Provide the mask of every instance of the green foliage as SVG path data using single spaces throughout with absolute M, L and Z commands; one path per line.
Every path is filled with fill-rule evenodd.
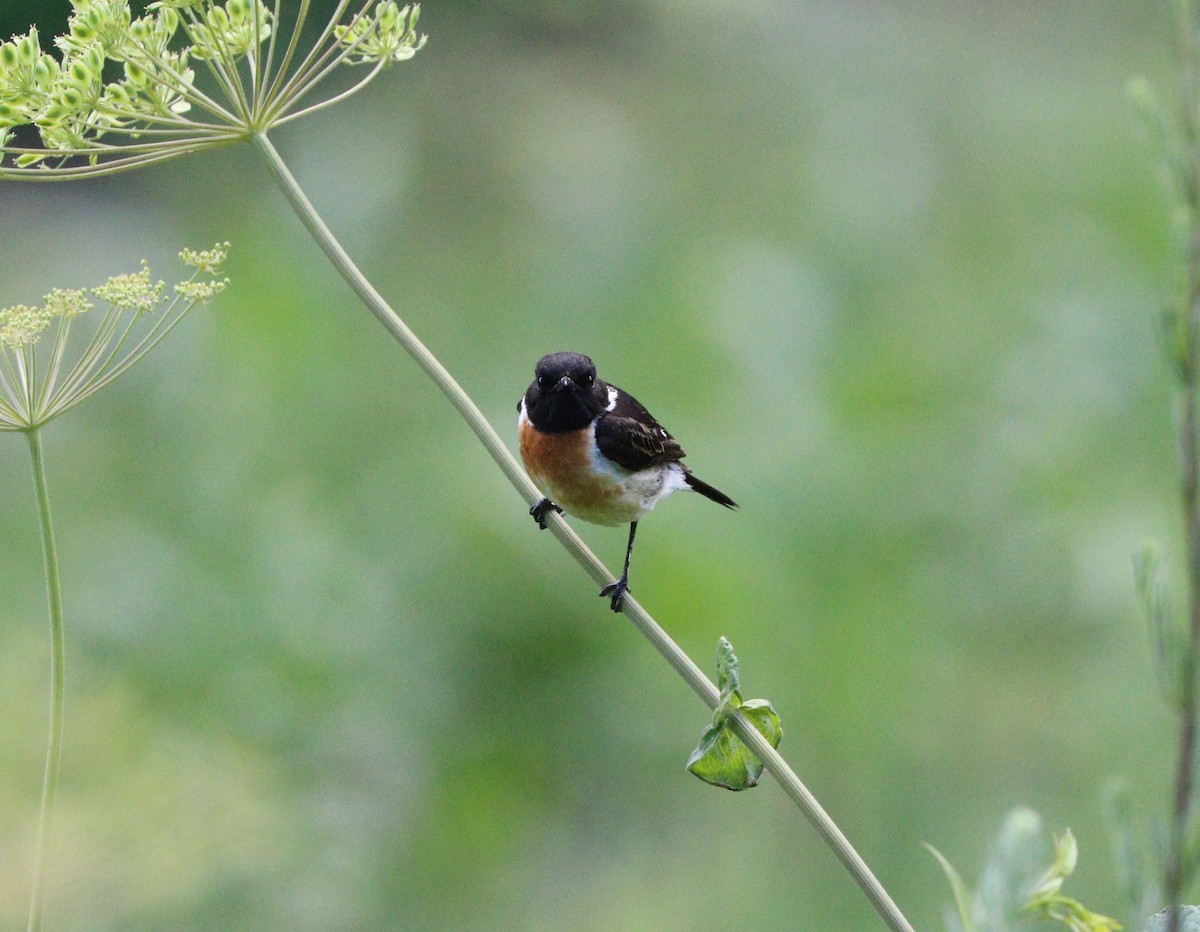
M 1126 95 L 1150 145 L 1155 164 L 1166 190 L 1170 207 L 1170 228 L 1172 245 L 1176 260 L 1170 264 L 1170 285 L 1162 322 L 1164 348 L 1177 380 L 1185 383 L 1195 353 L 1193 324 L 1189 317 L 1191 302 L 1188 255 L 1190 232 L 1196 218 L 1196 195 L 1190 174 L 1191 168 L 1187 154 L 1188 140 L 1194 137 L 1194 128 L 1170 116 L 1153 84 L 1143 76 L 1135 76 L 1126 83 Z
M 1123 781 L 1113 779 L 1104 788 L 1104 807 L 1116 869 L 1117 886 L 1129 906 L 1129 927 L 1140 927 L 1144 918 L 1154 912 L 1163 902 L 1161 879 L 1161 841 L 1167 833 L 1160 818 L 1147 833 L 1144 821 L 1136 816 L 1128 785 Z M 1142 839 L 1147 835 L 1159 840 L 1158 847 L 1147 845 Z
M 1200 20 L 1195 0 L 1176 0 L 1176 46 L 1180 79 L 1177 104 L 1165 108 L 1149 81 L 1138 77 L 1127 83 L 1127 93 L 1151 140 L 1160 172 L 1166 181 L 1172 218 L 1173 277 L 1163 323 L 1166 354 L 1173 371 L 1179 400 L 1177 449 L 1183 523 L 1185 529 L 1186 625 L 1176 618 L 1167 599 L 1158 554 L 1147 548 L 1135 563 L 1137 590 L 1147 617 L 1159 675 L 1169 704 L 1178 717 L 1178 759 L 1162 858 L 1162 899 L 1169 904 L 1181 903 L 1196 874 L 1197 718 L 1198 711 L 1197 672 L 1200 667 L 1200 401 L 1200 248 L 1200 70 Z
M 997 932 L 1039 921 L 1049 921 L 1065 926 L 1073 932 L 1111 932 L 1123 928 L 1116 920 L 1093 912 L 1061 892 L 1064 881 L 1074 873 L 1078 858 L 1077 844 L 1069 829 L 1055 839 L 1053 862 L 1038 874 L 1042 848 L 1042 820 L 1033 810 L 1017 808 L 1007 816 L 991 849 L 976 892 L 972 892 L 952 864 L 937 849 L 925 844 L 943 869 L 954 895 L 955 913 L 948 921 L 948 927 L 956 932 Z
M 731 720 L 733 711 L 740 711 L 773 747 L 778 747 L 782 734 L 780 719 L 766 699 L 745 700 L 741 699 L 738 660 L 728 639 L 721 637 L 718 644 L 717 663 L 720 704 L 714 714 L 713 722 L 703 733 L 698 745 L 689 758 L 686 769 L 707 783 L 736 791 L 756 786 L 764 765 L 746 746 L 734 730 Z

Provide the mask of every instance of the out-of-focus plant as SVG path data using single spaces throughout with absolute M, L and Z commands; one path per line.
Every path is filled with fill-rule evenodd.
M 993 843 L 976 889 L 972 891 L 955 868 L 936 848 L 926 845 L 942 867 L 953 892 L 955 907 L 945 915 L 949 932 L 1006 932 L 1044 922 L 1060 924 L 1075 932 L 1114 932 L 1122 927 L 1116 920 L 1091 911 L 1077 900 L 1062 893 L 1063 882 L 1074 872 L 1078 858 L 1077 844 L 1069 829 L 1054 840 L 1054 857 L 1049 867 L 1043 868 L 1045 843 L 1041 816 L 1029 809 L 1020 807 L 1009 813 Z
M 419 6 L 399 6 L 391 0 L 340 1 L 313 41 L 305 39 L 311 0 L 287 10 L 281 0 L 156 0 L 135 18 L 127 0 L 74 0 L 67 34 L 55 38 L 58 57 L 43 52 L 35 29 L 0 46 L 0 177 L 15 180 L 63 180 L 117 172 L 243 140 L 250 142 L 314 239 L 367 308 L 412 357 L 452 403 L 529 506 L 542 497 L 472 399 L 367 280 L 320 217 L 268 137 L 271 129 L 337 102 L 360 90 L 391 64 L 412 58 L 426 43 L 416 29 Z M 776 750 L 737 708 L 727 708 L 726 723 L 773 775 L 841 861 L 890 929 L 909 930 L 908 922 L 859 855 Z M 713 710 L 723 707 L 719 690 L 636 601 L 627 597 L 623 611 L 680 676 Z M 559 515 L 550 515 L 550 529 L 583 568 L 603 586 L 615 579 Z M 330 90 L 330 80 L 343 64 L 368 70 L 346 88 Z M 30 125 L 41 135 L 42 147 L 12 145 L 14 129 Z
M 1150 833 L 1145 831 L 1146 820 L 1135 813 L 1128 789 L 1123 780 L 1114 779 L 1106 786 L 1104 795 L 1105 811 L 1115 863 L 1118 890 L 1125 899 L 1129 928 L 1143 928 L 1146 919 L 1162 907 L 1162 854 L 1167 836 L 1165 821 L 1160 818 L 1154 819 Z
M 1162 326 L 1166 356 L 1177 393 L 1180 485 L 1186 552 L 1183 559 L 1186 588 L 1184 620 L 1172 609 L 1157 547 L 1149 547 L 1135 558 L 1135 581 L 1148 621 L 1158 674 L 1166 701 L 1177 715 L 1179 732 L 1172 801 L 1163 844 L 1162 895 L 1167 907 L 1166 930 L 1176 932 L 1181 928 L 1183 901 L 1193 889 L 1200 857 L 1195 828 L 1197 813 L 1198 691 L 1196 674 L 1200 673 L 1200 400 L 1197 395 L 1200 385 L 1200 21 L 1195 0 L 1174 0 L 1181 77 L 1177 105 L 1164 108 L 1151 84 L 1143 78 L 1132 79 L 1127 90 L 1152 142 L 1169 197 L 1176 256 Z
M 196 304 L 210 299 L 226 288 L 227 280 L 214 277 L 227 253 L 228 243 L 203 251 L 184 250 L 179 256 L 194 272 L 170 292 L 163 281 L 154 282 L 145 263 L 138 272 L 116 276 L 89 292 L 73 289 L 54 289 L 37 306 L 17 305 L 0 310 L 0 431 L 23 432 L 28 442 L 41 537 L 51 637 L 51 683 L 48 737 L 35 851 L 28 929 L 41 929 L 44 913 L 48 841 L 54 813 L 64 722 L 65 638 L 60 577 L 41 433 L 43 426 L 75 407 L 129 370 L 164 338 Z M 107 307 L 98 312 L 90 297 Z

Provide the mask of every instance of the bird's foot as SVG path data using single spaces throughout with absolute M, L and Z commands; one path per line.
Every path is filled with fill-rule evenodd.
M 529 509 L 529 513 L 537 523 L 540 529 L 546 529 L 547 525 L 545 519 L 547 513 L 553 511 L 561 514 L 563 509 L 555 504 L 549 498 L 543 498 Z
M 599 594 L 602 597 L 611 597 L 611 607 L 613 612 L 620 612 L 625 594 L 630 591 L 627 576 L 623 575 L 619 580 L 604 587 Z

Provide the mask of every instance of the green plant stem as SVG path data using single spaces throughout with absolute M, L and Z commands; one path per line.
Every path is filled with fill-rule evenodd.
M 368 281 L 328 229 L 265 134 L 259 131 L 251 137 L 257 152 L 301 220 L 343 278 L 373 314 L 454 405 L 508 479 L 531 506 L 543 497 L 474 402 Z M 755 753 L 846 868 L 888 927 L 896 932 L 912 932 L 910 925 L 873 873 L 796 774 L 740 712 L 731 717 L 740 737 Z M 719 693 L 715 685 L 633 598 L 627 595 L 622 612 L 712 711 L 719 705 Z M 553 513 L 548 516 L 548 528 L 598 585 L 605 586 L 616 579 L 561 517 Z
M 30 932 L 42 929 L 45 901 L 47 851 L 56 798 L 64 719 L 65 646 L 60 582 L 57 553 L 53 530 L 49 494 L 44 465 L 40 429 L 34 428 L 25 432 L 29 443 L 32 471 L 41 533 L 51 635 L 51 688 L 48 735 L 42 794 L 36 840 L 33 885 L 27 927 Z
M 1178 932 L 1181 919 L 1179 910 L 1188 880 L 1185 866 L 1188 826 L 1192 818 L 1197 734 L 1197 675 L 1200 652 L 1200 433 L 1197 344 L 1200 333 L 1200 227 L 1195 216 L 1200 204 L 1200 124 L 1197 58 L 1200 48 L 1195 15 L 1192 2 L 1179 3 L 1181 46 L 1180 122 L 1184 162 L 1182 190 L 1189 212 L 1186 264 L 1186 288 L 1180 313 L 1184 337 L 1179 375 L 1182 410 L 1179 431 L 1182 507 L 1184 515 L 1188 587 L 1188 644 L 1183 663 L 1179 700 L 1179 739 L 1173 803 L 1165 862 L 1164 895 L 1171 910 L 1168 920 L 1168 932 Z

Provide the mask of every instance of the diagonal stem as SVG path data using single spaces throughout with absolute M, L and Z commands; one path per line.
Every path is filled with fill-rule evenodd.
M 383 299 L 349 257 L 318 214 L 265 134 L 260 132 L 251 137 L 258 154 L 303 223 L 341 275 L 378 320 L 436 384 L 463 417 L 505 475 L 531 506 L 543 498 L 488 421 L 465 391 Z M 911 926 L 860 856 L 786 762 L 739 711 L 730 716 L 741 738 L 757 755 L 845 867 L 892 932 L 912 932 Z M 636 601 L 627 596 L 621 608 L 635 627 L 713 711 L 719 704 L 719 692 L 710 680 Z M 597 584 L 607 586 L 616 579 L 559 515 L 547 513 L 548 528 Z
M 35 853 L 33 885 L 27 927 L 30 932 L 38 932 L 42 927 L 45 903 L 47 852 L 55 805 L 63 731 L 64 679 L 65 650 L 61 594 L 57 555 L 52 524 L 48 487 L 45 473 L 40 432 L 37 427 L 26 431 L 30 449 L 32 471 L 41 533 L 51 632 L 51 689 L 47 748 Z

